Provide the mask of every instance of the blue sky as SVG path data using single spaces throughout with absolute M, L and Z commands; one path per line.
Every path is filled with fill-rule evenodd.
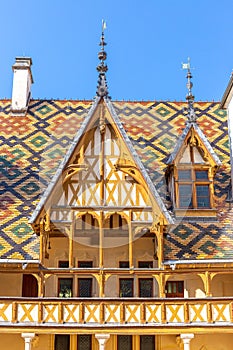
M 193 68 L 193 90 L 196 100 L 220 100 L 228 82 L 233 68 L 233 47 L 232 43 L 233 33 L 233 0 L 143 0 L 63 0 L 2 0 L 0 28 L 1 33 L 0 60 L 0 98 L 11 97 L 12 81 L 12 65 L 16 56 L 31 56 L 33 61 L 32 67 L 34 82 L 32 90 L 32 98 L 92 99 L 96 93 L 97 75 L 96 69 L 102 18 L 107 21 L 107 29 L 105 33 L 108 57 L 107 62 L 109 69 L 107 76 L 109 91 L 113 100 L 185 100 L 186 84 L 185 73 L 181 68 L 181 62 L 185 62 L 190 55 Z

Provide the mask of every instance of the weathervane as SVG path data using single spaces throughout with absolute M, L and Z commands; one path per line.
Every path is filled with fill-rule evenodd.
M 186 85 L 188 90 L 188 94 L 186 95 L 186 99 L 188 103 L 188 108 L 185 108 L 184 110 L 184 114 L 188 116 L 188 122 L 196 122 L 197 116 L 196 116 L 193 104 L 194 100 L 194 95 L 192 94 L 192 90 L 193 84 L 191 80 L 192 79 L 191 68 L 190 59 L 188 56 L 188 62 L 186 63 L 182 63 L 182 69 L 187 70 L 187 74 L 186 79 L 187 77 L 187 83 Z
M 98 57 L 100 61 L 99 65 L 97 67 L 97 71 L 99 72 L 99 76 L 97 90 L 97 96 L 104 97 L 104 96 L 108 96 L 108 91 L 106 77 L 105 73 L 107 72 L 108 68 L 106 64 L 105 63 L 106 57 L 107 59 L 107 54 L 104 48 L 107 45 L 104 40 L 104 32 L 106 28 L 106 21 L 104 20 L 102 20 L 102 31 L 100 43 L 99 45 L 101 46 L 101 51 L 98 53 Z

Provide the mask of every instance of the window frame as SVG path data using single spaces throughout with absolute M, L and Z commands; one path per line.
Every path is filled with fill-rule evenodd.
M 140 350 L 143 350 L 144 346 L 143 347 L 144 343 L 143 339 L 145 339 L 147 337 L 152 339 L 151 345 L 151 349 L 153 349 L 154 350 L 156 346 L 155 340 L 156 342 L 155 335 L 149 335 L 143 334 L 145 335 L 140 335 Z
M 66 298 L 73 297 L 73 293 L 74 281 L 73 277 L 59 277 L 58 280 L 57 289 L 57 293 L 58 297 L 62 298 Z M 63 280 L 67 280 L 71 281 L 71 287 L 70 291 L 71 292 L 70 294 L 72 295 L 67 296 L 63 295 L 63 296 L 60 295 L 61 291 L 61 281 Z
M 134 297 L 134 279 L 132 278 L 119 278 L 119 297 L 123 297 L 130 298 Z M 130 286 L 132 286 L 131 293 L 133 295 L 128 296 L 122 295 L 121 282 L 122 281 L 124 280 L 129 281 L 130 281 L 132 285 Z
M 92 335 L 90 334 L 78 334 L 77 337 L 77 350 L 80 350 L 80 346 L 79 339 L 82 337 L 86 337 L 88 340 L 88 345 L 87 343 L 88 347 L 88 350 L 91 350 L 92 348 Z
M 54 350 L 58 350 L 57 349 L 60 344 L 59 345 L 60 340 L 58 339 L 66 338 L 67 340 L 67 346 L 65 350 L 69 350 L 70 348 L 71 343 L 70 334 L 55 334 L 54 337 Z M 64 349 L 63 345 L 65 344 L 62 344 L 62 348 Z
M 148 260 L 139 260 L 138 263 L 138 268 L 143 269 L 152 269 L 153 267 L 153 262 L 152 260 L 146 261 Z
M 92 298 L 93 296 L 93 278 L 91 277 L 79 277 L 77 281 L 77 297 L 80 298 Z M 89 294 L 91 295 L 86 296 L 82 296 L 80 295 L 80 291 L 81 283 L 85 281 L 86 283 L 87 281 L 90 282 L 90 292 Z
M 120 343 L 120 339 L 123 338 L 125 338 L 129 340 L 129 344 L 128 348 L 131 350 L 133 349 L 133 337 L 132 335 L 124 334 L 125 335 L 121 334 L 118 334 L 117 337 L 117 350 L 121 350 L 122 348 Z
M 153 297 L 154 289 L 154 283 L 153 278 L 146 277 L 144 278 L 145 277 L 140 277 L 138 280 L 138 296 L 141 298 L 151 298 Z M 141 284 L 144 282 L 148 282 L 152 285 L 150 285 L 151 289 L 151 295 L 147 296 L 142 296 L 142 292 L 143 288 L 141 288 L 142 286 Z
M 209 173 L 209 166 L 203 166 L 191 164 L 192 165 L 187 165 L 183 166 L 179 165 L 176 170 L 175 179 L 176 189 L 175 194 L 176 192 L 176 208 L 184 210 L 194 209 L 199 210 L 208 210 L 213 209 L 213 201 L 212 190 L 213 182 L 210 178 Z M 191 186 L 190 205 L 182 205 L 181 200 L 181 195 L 180 186 Z M 204 186 L 208 188 L 208 195 L 204 197 L 208 199 L 208 205 L 202 206 L 198 205 L 198 201 L 203 197 L 198 195 L 197 190 L 198 186 Z M 183 171 L 190 171 L 190 178 L 179 178 L 179 174 Z M 197 172 L 205 172 L 208 176 L 202 179 L 196 177 Z M 185 198 L 185 195 L 182 197 Z
M 166 283 L 165 290 L 166 298 L 184 298 L 184 281 L 180 280 L 178 281 L 167 281 Z M 171 286 L 172 292 L 168 292 L 168 284 L 172 285 Z M 183 287 L 182 288 L 182 292 L 179 292 L 179 286 Z M 172 291 L 174 290 L 174 285 L 176 288 L 176 292 Z

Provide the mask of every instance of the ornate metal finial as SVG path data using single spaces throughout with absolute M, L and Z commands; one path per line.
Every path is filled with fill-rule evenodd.
M 99 72 L 99 76 L 97 88 L 97 96 L 103 97 L 104 96 L 108 96 L 108 91 L 106 77 L 105 73 L 107 72 L 108 68 L 106 64 L 105 63 L 106 57 L 107 59 L 107 54 L 104 49 L 104 48 L 106 45 L 105 41 L 104 40 L 104 32 L 106 28 L 106 21 L 102 20 L 102 29 L 101 40 L 99 45 L 101 46 L 101 50 L 98 54 L 98 57 L 100 61 L 99 65 L 97 67 L 97 71 Z
M 196 122 L 197 116 L 196 116 L 193 104 L 194 102 L 194 95 L 192 94 L 192 90 L 193 84 L 191 80 L 192 79 L 190 59 L 189 57 L 187 63 L 182 63 L 182 69 L 186 69 L 187 70 L 187 74 L 186 79 L 187 77 L 187 83 L 186 85 L 188 90 L 188 94 L 186 95 L 186 99 L 188 103 L 188 108 L 185 108 L 184 110 L 184 114 L 187 115 L 188 119 L 188 122 Z

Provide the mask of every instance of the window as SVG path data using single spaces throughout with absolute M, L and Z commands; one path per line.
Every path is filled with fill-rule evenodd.
M 132 336 L 130 335 L 117 335 L 117 350 L 132 350 Z
M 59 268 L 69 268 L 69 261 L 59 261 L 59 265 L 58 263 Z
M 78 335 L 77 338 L 77 350 L 91 350 L 92 348 L 92 336 L 90 335 Z
M 133 284 L 134 280 L 131 278 L 120 278 L 119 283 L 119 296 L 122 297 L 133 297 Z
M 201 209 L 206 209 L 211 207 L 210 198 L 210 186 L 211 182 L 208 178 L 208 170 L 190 169 L 178 169 L 178 208 Z
M 71 278 L 59 278 L 58 281 L 58 295 L 59 297 L 63 297 L 67 298 L 72 297 L 73 291 L 73 279 Z
M 93 262 L 91 261 L 78 261 L 78 267 L 81 268 L 92 268 L 93 266 Z
M 155 336 L 151 335 L 141 335 L 140 338 L 140 350 L 155 350 Z
M 139 261 L 138 263 L 138 267 L 141 268 L 147 269 L 148 268 L 153 268 L 153 261 Z
M 69 350 L 70 348 L 70 336 L 68 335 L 55 335 L 55 345 L 54 350 Z
M 171 298 L 180 297 L 184 297 L 184 282 L 182 281 L 168 281 L 166 284 L 166 297 Z
M 139 297 L 153 297 L 153 279 L 151 278 L 140 278 L 139 281 Z
M 119 267 L 122 268 L 129 268 L 129 261 L 120 261 L 119 263 Z
M 78 278 L 78 296 L 81 297 L 92 297 L 92 278 Z

